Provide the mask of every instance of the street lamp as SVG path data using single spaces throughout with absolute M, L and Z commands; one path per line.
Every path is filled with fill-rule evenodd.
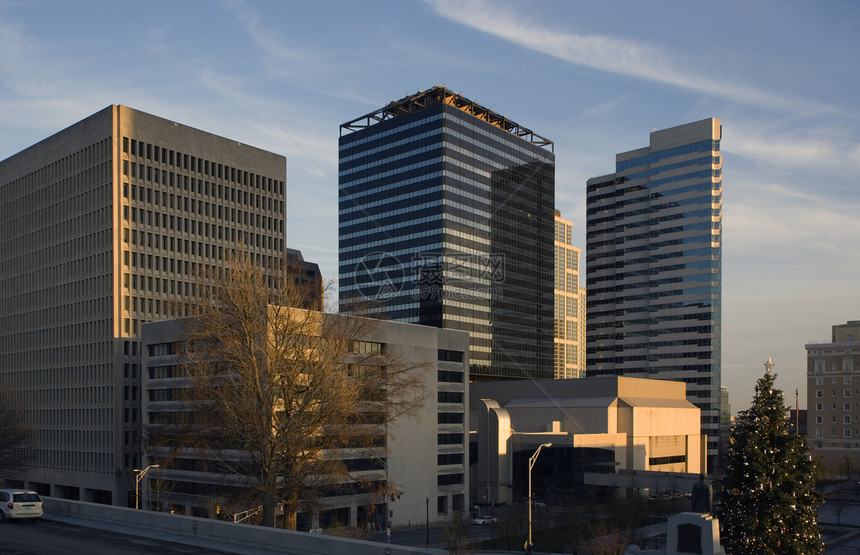
M 426 542 L 425 547 L 429 547 L 429 497 L 425 499 L 426 505 Z
M 528 538 L 526 546 L 526 550 L 530 552 L 533 545 L 532 540 L 532 470 L 536 462 L 538 456 L 542 448 L 551 446 L 551 443 L 545 443 L 540 445 L 531 457 L 529 457 L 528 476 L 528 517 L 529 525 Z
M 135 493 L 136 509 L 139 509 L 139 484 L 142 479 L 150 468 L 158 468 L 161 466 L 157 464 L 154 465 L 150 465 L 142 470 L 134 469 L 134 472 L 138 474 L 136 476 Z
M 489 399 L 480 399 L 485 404 L 487 411 L 487 426 L 485 434 L 486 442 L 487 475 L 486 478 L 487 502 L 489 507 L 492 508 L 491 493 L 491 481 L 490 483 L 491 467 L 490 433 L 490 410 Z

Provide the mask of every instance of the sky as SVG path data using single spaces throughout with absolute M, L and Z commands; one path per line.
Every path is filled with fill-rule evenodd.
M 779 0 L 709 2 L 416 0 L 368 1 L 104 1 L 0 0 L 0 160 L 112 104 L 121 104 L 283 155 L 287 157 L 287 244 L 320 265 L 325 279 L 337 280 L 337 145 L 339 126 L 410 94 L 441 84 L 555 142 L 557 208 L 574 223 L 574 243 L 585 251 L 585 185 L 588 178 L 614 172 L 615 154 L 649 145 L 649 132 L 711 117 L 722 119 L 723 193 L 722 384 L 728 388 L 733 411 L 748 409 L 765 361 L 773 356 L 778 385 L 791 406 L 798 388 L 805 409 L 806 343 L 829 339 L 832 325 L 860 319 L 860 69 L 860 3 L 850 0 L 823 2 Z

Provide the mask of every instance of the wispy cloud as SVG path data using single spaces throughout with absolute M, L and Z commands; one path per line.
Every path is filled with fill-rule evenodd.
M 450 20 L 533 50 L 541 52 L 575 64 L 636 78 L 643 79 L 719 97 L 765 106 L 795 109 L 802 103 L 797 100 L 741 83 L 714 79 L 689 68 L 657 45 L 604 35 L 590 35 L 561 31 L 530 21 L 522 15 L 485 0 L 424 0 L 437 14 Z M 807 110 L 832 110 L 828 107 L 804 103 Z
M 734 122 L 723 142 L 724 148 L 727 152 L 756 160 L 766 161 L 770 166 L 792 168 L 806 167 L 820 171 L 823 168 L 844 170 L 849 169 L 860 169 L 860 146 L 853 137 L 846 135 L 845 130 L 838 127 L 804 127 L 796 129 L 780 129 L 775 126 L 751 122 Z
M 226 0 L 221 4 L 230 11 L 234 13 L 245 31 L 247 36 L 253 41 L 255 45 L 267 54 L 283 61 L 304 62 L 312 61 L 316 56 L 312 50 L 298 48 L 283 41 L 279 32 L 274 28 L 262 23 L 259 13 L 246 5 L 240 0 Z

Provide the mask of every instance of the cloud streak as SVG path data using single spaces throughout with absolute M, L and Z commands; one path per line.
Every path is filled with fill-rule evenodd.
M 559 31 L 527 21 L 523 16 L 482 0 L 424 0 L 439 16 L 530 49 L 579 65 L 625 76 L 652 81 L 713 96 L 764 106 L 817 111 L 833 111 L 829 107 L 805 103 L 740 83 L 717 80 L 684 67 L 658 46 L 605 35 L 586 35 Z

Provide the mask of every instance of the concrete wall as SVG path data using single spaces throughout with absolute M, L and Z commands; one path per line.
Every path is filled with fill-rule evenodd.
M 85 521 L 86 527 L 120 529 L 125 533 L 238 553 L 246 553 L 259 550 L 295 555 L 380 555 L 384 554 L 405 555 L 418 553 L 439 554 L 444 550 L 419 548 L 284 530 L 164 513 L 137 510 L 47 497 L 43 497 L 45 519 L 65 520 L 69 518 Z

